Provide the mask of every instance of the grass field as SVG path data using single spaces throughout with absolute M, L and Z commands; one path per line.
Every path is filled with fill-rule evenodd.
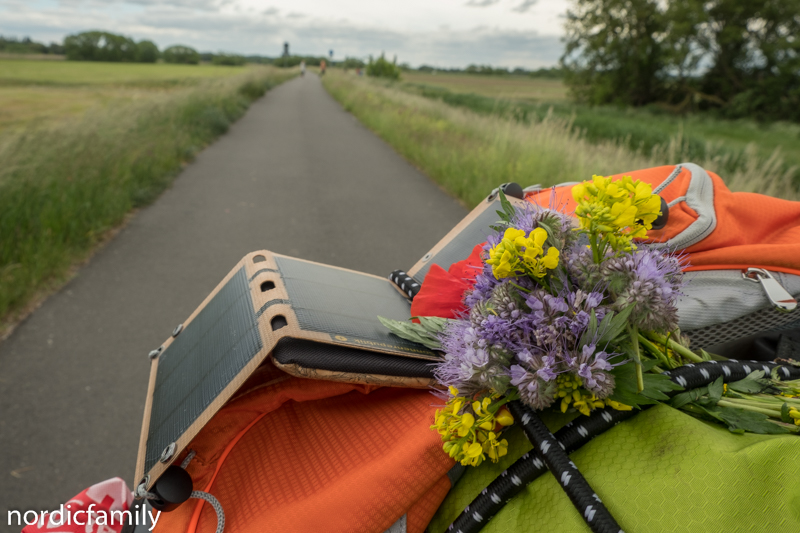
M 0 59 L 0 133 L 7 129 L 25 126 L 32 122 L 40 124 L 75 118 L 94 108 L 101 108 L 110 105 L 122 105 L 158 94 L 187 88 L 209 80 L 241 75 L 247 67 L 231 67 L 159 64 L 114 63 Z
M 566 88 L 561 80 L 524 77 L 520 76 L 492 76 L 449 73 L 430 73 L 411 71 L 403 72 L 402 81 L 406 84 L 440 88 L 458 94 L 471 94 L 498 99 L 506 99 L 520 101 L 528 101 L 561 102 L 566 101 L 568 97 Z
M 612 140 L 623 144 L 632 150 L 651 155 L 661 147 L 677 140 L 682 146 L 681 153 L 689 160 L 715 160 L 719 171 L 725 174 L 745 169 L 753 153 L 767 160 L 775 154 L 785 169 L 800 180 L 800 124 L 779 123 L 762 124 L 747 120 L 730 121 L 717 119 L 708 114 L 683 116 L 674 115 L 656 107 L 641 109 L 609 107 L 591 107 L 576 105 L 568 101 L 566 88 L 560 81 L 518 77 L 481 76 L 458 74 L 436 74 L 409 72 L 403 74 L 402 81 L 391 85 L 399 89 L 483 114 L 507 117 L 521 122 L 540 121 L 548 114 L 570 121 L 574 127 L 580 130 L 585 138 L 593 142 Z
M 242 115 L 251 102 L 273 86 L 295 75 L 296 71 L 264 67 L 235 68 L 156 65 L 13 61 L 0 63 L 0 106 L 5 122 L 0 123 L 0 333 L 47 291 L 58 286 L 68 277 L 73 266 L 85 258 L 132 209 L 149 203 L 170 184 L 180 167 Z
M 517 182 L 525 186 L 533 184 L 551 185 L 561 182 L 587 179 L 593 174 L 610 174 L 687 160 L 686 145 L 676 138 L 655 145 L 647 152 L 631 150 L 626 144 L 610 139 L 590 139 L 574 128 L 570 119 L 549 114 L 520 121 L 492 114 L 482 114 L 435 99 L 411 93 L 403 86 L 333 71 L 322 80 L 329 92 L 349 111 L 415 165 L 470 207 L 476 205 L 491 189 L 504 182 Z M 735 190 L 749 190 L 794 199 L 798 198 L 792 179 L 793 174 L 778 157 L 763 158 L 752 148 L 744 151 L 739 167 L 725 175 L 727 184 Z M 712 157 L 694 157 L 693 161 L 711 170 L 718 170 L 720 161 Z
M 219 78 L 239 74 L 249 67 L 224 67 L 209 65 L 183 65 L 160 63 L 115 63 L 93 62 L 53 61 L 45 64 L 37 60 L 21 60 L 11 59 L 0 62 L 0 85 L 20 84 L 27 85 L 131 85 L 152 86 L 175 83 L 184 84 L 191 80 L 206 78 Z

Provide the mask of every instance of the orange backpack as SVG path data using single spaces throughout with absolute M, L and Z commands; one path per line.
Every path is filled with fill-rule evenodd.
M 422 532 L 450 488 L 448 473 L 455 463 L 442 451 L 439 435 L 429 429 L 437 401 L 428 391 L 303 379 L 285 373 L 269 364 L 261 367 L 189 443 L 175 461 L 179 465 L 190 449 L 197 453 L 187 467 L 195 489 L 213 493 L 226 511 L 227 532 L 254 533 L 264 531 L 299 532 L 314 530 L 380 532 L 398 523 L 396 530 Z M 697 347 L 710 347 L 725 341 L 791 326 L 800 321 L 800 313 L 780 313 L 800 291 L 800 204 L 755 194 L 730 192 L 718 176 L 689 163 L 623 173 L 650 183 L 669 205 L 669 220 L 662 230 L 650 232 L 654 245 L 682 251 L 688 256 L 690 281 L 679 304 L 680 325 Z M 450 248 L 439 244 L 410 271 L 402 292 L 412 295 L 411 285 L 421 285 L 426 271 L 419 268 L 427 262 L 447 268 L 464 257 L 488 234 L 488 223 L 474 218 L 476 228 L 455 227 Z M 217 525 L 215 511 L 201 501 L 192 500 L 160 518 L 156 532 L 212 533 Z M 524 198 L 548 208 L 553 202 L 568 213 L 574 209 L 569 183 L 553 189 L 530 188 Z M 486 215 L 494 220 L 489 201 Z
M 306 379 L 290 376 L 269 364 L 260 368 L 189 444 L 178 460 L 179 465 L 190 449 L 197 453 L 187 466 L 195 490 L 209 492 L 217 498 L 225 512 L 225 531 L 233 533 L 259 533 L 268 531 L 295 533 L 314 531 L 375 533 L 399 523 L 403 531 L 422 533 L 452 485 L 447 473 L 455 464 L 442 450 L 439 435 L 430 429 L 436 400 L 427 390 L 384 387 Z M 154 531 L 169 533 L 214 533 L 218 519 L 212 506 L 194 498 L 160 517 Z
M 731 192 L 719 176 L 690 162 L 616 174 L 615 178 L 627 175 L 650 184 L 669 206 L 668 221 L 663 229 L 649 231 L 650 246 L 661 246 L 686 254 L 689 266 L 685 294 L 678 302 L 681 331 L 689 335 L 695 348 L 708 348 L 735 341 L 736 350 L 725 355 L 745 355 L 752 348 L 744 338 L 800 326 L 800 313 L 789 312 L 796 306 L 795 296 L 800 295 L 800 202 L 788 201 L 753 193 Z M 570 213 L 576 207 L 570 192 L 573 182 L 555 186 L 555 202 L 560 209 Z M 526 200 L 544 207 L 550 206 L 554 198 L 551 189 L 527 191 Z

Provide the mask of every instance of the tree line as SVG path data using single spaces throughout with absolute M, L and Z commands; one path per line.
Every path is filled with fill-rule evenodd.
M 244 65 L 249 59 L 237 54 L 223 53 L 201 53 L 187 45 L 172 45 L 161 51 L 156 44 L 149 40 L 136 41 L 126 36 L 103 31 L 88 31 L 66 36 L 62 44 L 54 43 L 47 45 L 34 41 L 27 36 L 21 39 L 0 36 L 0 52 L 20 54 L 46 54 L 65 55 L 68 60 L 87 61 L 154 63 L 162 59 L 165 63 L 187 64 L 198 64 L 202 61 L 219 65 Z
M 14 54 L 45 54 L 64 55 L 64 50 L 63 45 L 58 43 L 50 43 L 49 45 L 31 40 L 29 36 L 21 39 L 14 37 L 5 37 L 0 34 L 0 52 Z
M 176 45 L 170 46 L 161 51 L 156 44 L 149 40 L 135 41 L 131 38 L 125 36 L 103 31 L 88 31 L 68 36 L 64 39 L 64 51 L 68 60 L 154 63 L 160 59 L 167 63 L 186 64 L 198 64 L 203 59 L 217 65 L 243 65 L 246 61 L 243 56 L 236 54 L 221 53 L 215 54 L 201 54 L 192 47 L 184 45 Z
M 800 121 L 800 0 L 573 0 L 573 5 L 567 14 L 565 48 L 561 63 L 565 71 L 565 80 L 577 100 L 592 104 L 617 104 L 637 106 L 657 104 L 675 111 L 712 110 L 729 118 L 749 117 Z

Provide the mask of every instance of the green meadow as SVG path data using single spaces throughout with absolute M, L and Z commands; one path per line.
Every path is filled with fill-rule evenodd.
M 766 161 L 780 160 L 782 168 L 800 180 L 800 124 L 785 122 L 762 123 L 751 120 L 722 120 L 709 113 L 679 115 L 664 107 L 626 108 L 611 106 L 592 107 L 571 103 L 567 89 L 560 80 L 531 78 L 522 76 L 485 76 L 451 73 L 407 72 L 399 83 L 390 84 L 393 88 L 485 115 L 499 116 L 523 123 L 538 122 L 549 116 L 568 121 L 574 130 L 580 132 L 582 137 L 593 142 L 615 141 L 633 151 L 647 155 L 655 155 L 671 143 L 680 143 L 680 155 L 691 161 L 714 161 L 714 168 L 723 176 L 748 168 L 753 164 L 753 157 Z
M 178 65 L 170 64 L 79 62 L 71 61 L 49 61 L 0 58 L 0 133 L 9 128 L 52 122 L 79 117 L 91 109 L 128 103 L 203 84 L 211 81 L 244 75 L 248 67 L 222 67 L 207 65 Z
M 799 198 L 795 182 L 797 166 L 783 156 L 800 146 L 796 125 L 777 124 L 765 125 L 690 117 L 680 118 L 650 111 L 603 108 L 580 108 L 565 101 L 537 100 L 534 96 L 544 80 L 552 90 L 552 80 L 522 79 L 531 85 L 527 90 L 513 89 L 528 96 L 513 99 L 488 96 L 494 91 L 508 90 L 508 79 L 456 74 L 406 74 L 396 83 L 333 70 L 322 80 L 329 92 L 349 111 L 415 165 L 470 207 L 476 205 L 491 189 L 504 182 L 547 185 L 590 178 L 594 174 L 609 174 L 690 160 L 720 174 L 733 190 L 753 191 L 791 199 Z M 474 79 L 479 89 L 470 90 L 470 79 Z
M 238 67 L 44 61 L 0 60 L 0 333 L 46 294 L 67 279 L 77 263 L 88 257 L 92 250 L 120 225 L 131 210 L 146 205 L 170 184 L 183 165 L 245 112 L 250 103 L 272 87 L 297 74 L 293 71 L 264 66 Z

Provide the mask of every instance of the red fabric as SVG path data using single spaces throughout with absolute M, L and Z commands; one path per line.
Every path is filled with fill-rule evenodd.
M 51 513 L 42 513 L 42 519 L 35 524 L 26 526 L 22 529 L 22 533 L 120 533 L 123 526 L 120 520 L 128 521 L 129 514 L 121 515 L 120 512 L 129 512 L 132 501 L 132 494 L 123 480 L 119 478 L 113 478 L 96 484 L 81 492 L 59 508 Z M 133 524 L 144 524 L 144 518 L 139 516 L 130 519 Z
M 463 302 L 464 293 L 474 285 L 477 276 L 482 268 L 481 255 L 483 244 L 475 246 L 471 254 L 467 259 L 455 263 L 446 271 L 434 263 L 428 272 L 420 290 L 412 302 L 411 311 L 411 316 L 435 316 L 445 318 L 455 318 L 458 314 L 466 311 L 466 307 Z

